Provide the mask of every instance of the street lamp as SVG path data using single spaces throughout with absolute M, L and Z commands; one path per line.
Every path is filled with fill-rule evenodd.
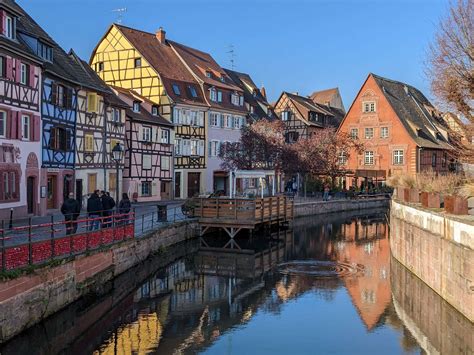
M 122 162 L 123 154 L 123 150 L 122 146 L 118 141 L 114 147 L 113 146 L 112 153 L 112 159 L 115 161 L 116 165 L 116 206 L 118 206 L 119 202 L 119 167 L 121 160 Z

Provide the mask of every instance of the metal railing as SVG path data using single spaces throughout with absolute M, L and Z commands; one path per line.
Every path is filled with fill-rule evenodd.
M 173 224 L 181 222 L 190 219 L 187 215 L 183 213 L 181 205 L 177 206 L 157 206 L 156 210 L 152 211 L 142 212 L 144 213 L 137 212 L 135 220 L 135 237 L 139 238 L 150 233 L 152 231 L 167 227 Z

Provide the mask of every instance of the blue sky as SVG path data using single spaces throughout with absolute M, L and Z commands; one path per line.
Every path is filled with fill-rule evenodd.
M 429 43 L 433 39 L 439 19 L 445 15 L 448 7 L 448 0 L 251 0 L 244 1 L 227 0 L 16 0 L 66 50 L 72 47 L 79 55 L 88 60 L 92 50 L 111 23 L 117 20 L 117 14 L 111 11 L 117 8 L 127 8 L 122 24 L 153 32 L 162 25 L 167 32 L 168 38 L 210 53 L 224 67 L 230 67 L 230 57 L 228 53 L 231 43 L 235 51 L 235 69 L 250 74 L 257 85 L 265 85 L 270 100 L 275 100 L 283 90 L 307 95 L 316 90 L 339 86 L 347 110 L 369 72 L 411 84 L 420 89 L 431 98 L 428 81 L 424 73 L 424 63 Z

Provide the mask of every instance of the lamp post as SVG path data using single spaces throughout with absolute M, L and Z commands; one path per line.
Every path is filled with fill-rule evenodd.
M 121 160 L 122 162 L 123 154 L 123 150 L 122 146 L 118 141 L 114 147 L 113 146 L 112 153 L 112 159 L 115 161 L 116 165 L 116 206 L 118 206 L 119 202 L 119 167 Z

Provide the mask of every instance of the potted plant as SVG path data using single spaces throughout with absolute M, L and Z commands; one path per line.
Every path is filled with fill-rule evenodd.
M 474 197 L 474 183 L 466 183 L 456 191 L 449 189 L 449 194 L 444 197 L 444 208 L 446 212 L 451 214 L 458 215 L 465 215 L 469 214 L 468 201 L 469 198 Z
M 402 199 L 403 201 L 403 193 L 399 191 L 402 190 L 399 188 L 400 184 L 400 175 L 396 174 L 394 174 L 387 178 L 386 183 L 386 185 L 394 189 L 394 191 L 393 195 L 397 197 L 397 199 Z
M 426 208 L 440 208 L 441 203 L 439 191 L 438 187 L 439 187 L 438 177 L 432 172 L 427 172 L 425 173 L 419 174 L 417 181 L 418 188 L 421 191 L 420 198 L 422 206 Z
M 419 201 L 419 191 L 416 186 L 416 179 L 411 175 L 403 175 L 400 179 L 400 186 L 402 187 L 403 193 L 403 201 L 408 202 L 414 203 L 418 203 Z

